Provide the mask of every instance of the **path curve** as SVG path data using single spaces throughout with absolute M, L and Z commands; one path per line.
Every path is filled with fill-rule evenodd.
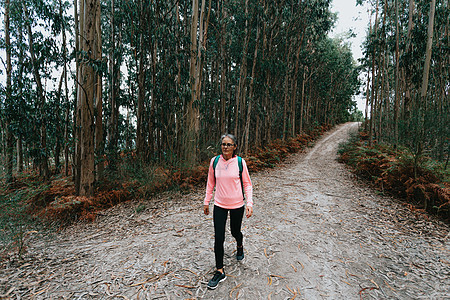
M 357 180 L 344 166 L 336 161 L 336 153 L 339 143 L 345 141 L 351 131 L 356 131 L 358 123 L 348 123 L 339 126 L 323 136 L 313 148 L 290 157 L 279 167 L 253 174 L 255 202 L 254 216 L 243 222 L 245 261 L 237 263 L 234 256 L 235 244 L 227 230 L 225 245 L 225 269 L 228 277 L 215 291 L 206 290 L 206 282 L 210 279 L 214 266 L 212 217 L 202 215 L 203 189 L 187 194 L 164 194 L 148 201 L 125 203 L 104 212 L 95 223 L 83 225 L 78 224 L 47 237 L 35 236 L 30 244 L 24 263 L 11 262 L 0 269 L 0 294 L 6 294 L 15 299 L 19 295 L 23 298 L 43 299 L 56 298 L 79 299 L 289 299 L 442 299 L 448 299 L 450 264 L 449 226 L 435 220 L 416 215 L 396 200 L 380 195 Z

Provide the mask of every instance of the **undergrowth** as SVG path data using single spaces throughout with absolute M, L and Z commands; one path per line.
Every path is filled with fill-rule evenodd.
M 36 176 L 27 174 L 23 174 L 22 178 L 18 178 L 13 182 L 7 185 L 0 185 L 0 261 L 6 256 L 11 253 L 16 254 L 20 259 L 26 251 L 26 243 L 32 234 L 41 229 L 43 225 L 34 215 L 29 212 L 31 208 L 28 201 L 30 199 L 35 199 L 38 204 L 46 201 L 38 196 L 50 187 L 46 184 L 39 183 Z
M 356 174 L 372 182 L 383 192 L 387 192 L 406 200 L 405 204 L 414 210 L 425 211 L 431 214 L 437 215 L 449 224 L 450 220 L 450 170 L 442 163 L 440 163 L 424 155 L 416 156 L 406 148 L 396 148 L 390 145 L 382 144 L 375 144 L 371 147 L 368 146 L 364 132 L 352 137 L 349 142 L 340 146 L 339 152 L 341 161 L 349 165 Z

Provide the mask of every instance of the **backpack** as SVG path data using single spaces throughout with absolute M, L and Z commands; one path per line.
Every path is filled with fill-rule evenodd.
M 245 200 L 245 195 L 244 190 L 242 176 L 243 168 L 242 157 L 238 156 L 237 156 L 239 171 L 239 176 L 241 184 L 242 192 Z M 220 155 L 219 155 L 215 157 L 213 164 L 214 174 L 214 179 L 215 177 L 215 170 L 217 165 L 220 158 Z

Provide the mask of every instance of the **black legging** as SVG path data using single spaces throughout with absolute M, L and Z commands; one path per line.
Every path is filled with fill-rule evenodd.
M 237 246 L 242 246 L 243 240 L 243 236 L 241 231 L 241 227 L 244 210 L 244 205 L 240 208 L 234 209 L 225 209 L 214 205 L 213 217 L 215 234 L 215 241 L 214 248 L 215 252 L 216 268 L 221 270 L 223 267 L 224 245 L 225 235 L 225 229 L 228 212 L 230 210 L 230 227 L 232 236 L 236 239 Z

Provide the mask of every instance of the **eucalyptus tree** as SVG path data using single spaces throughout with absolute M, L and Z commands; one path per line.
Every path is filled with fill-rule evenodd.
M 77 106 L 80 110 L 78 123 L 81 128 L 79 138 L 77 141 L 80 145 L 80 159 L 79 163 L 80 177 L 79 185 L 77 189 L 80 195 L 87 196 L 92 196 L 94 192 L 95 172 L 95 151 L 97 143 L 95 141 L 96 133 L 101 125 L 98 115 L 95 111 L 94 107 L 101 107 L 101 73 L 99 72 L 101 63 L 101 43 L 100 2 L 97 0 L 84 0 L 80 2 L 79 15 L 79 41 L 81 53 L 79 54 L 80 62 L 80 69 L 77 75 L 78 93 Z
M 365 64 L 371 75 L 371 85 L 367 92 L 370 96 L 371 115 L 369 132 L 371 143 L 375 139 L 408 146 L 415 154 L 420 154 L 422 148 L 428 153 L 439 159 L 443 160 L 448 147 L 449 130 L 447 125 L 449 120 L 448 83 L 449 79 L 448 70 L 449 59 L 448 48 L 449 12 L 448 1 L 428 1 L 422 0 L 396 1 L 378 0 L 369 2 L 374 10 L 375 23 L 369 30 L 365 45 Z
M 53 90 L 51 83 L 48 88 L 46 83 L 54 81 L 53 70 L 60 65 L 58 58 L 59 52 L 57 48 L 54 34 L 60 23 L 51 1 L 9 1 L 5 2 L 9 8 L 6 16 L 9 20 L 5 22 L 11 30 L 4 37 L 9 40 L 7 48 L 7 59 L 11 63 L 7 70 L 8 78 L 7 82 L 8 88 L 6 89 L 8 106 L 5 112 L 7 112 L 9 153 L 8 157 L 12 158 L 12 136 L 16 141 L 17 146 L 16 153 L 17 171 L 23 171 L 23 146 L 26 146 L 26 157 L 31 156 L 38 167 L 41 175 L 44 179 L 48 179 L 50 175 L 49 164 L 49 157 L 52 147 L 58 143 L 52 136 L 51 127 L 48 123 L 49 111 L 49 98 Z
M 4 10 L 4 29 L 5 39 L 6 61 L 6 75 L 5 98 L 4 108 L 5 114 L 4 118 L 5 120 L 4 124 L 4 128 L 6 139 L 5 147 L 6 149 L 5 163 L 6 169 L 6 182 L 10 184 L 13 180 L 13 137 L 10 126 L 11 126 L 12 100 L 12 83 L 11 85 L 12 77 L 11 48 L 10 29 L 10 1 L 6 0 Z
M 42 176 L 45 180 L 48 180 L 50 175 L 49 172 L 48 159 L 47 138 L 46 117 L 45 106 L 46 102 L 45 93 L 40 73 L 40 67 L 36 55 L 34 48 L 34 42 L 33 31 L 32 31 L 30 15 L 27 7 L 27 3 L 22 2 L 23 10 L 25 16 L 26 26 L 28 37 L 28 44 L 32 67 L 33 71 L 33 74 L 37 89 L 37 93 L 39 114 L 41 115 L 40 124 L 40 142 L 41 154 L 39 160 L 39 169 Z

